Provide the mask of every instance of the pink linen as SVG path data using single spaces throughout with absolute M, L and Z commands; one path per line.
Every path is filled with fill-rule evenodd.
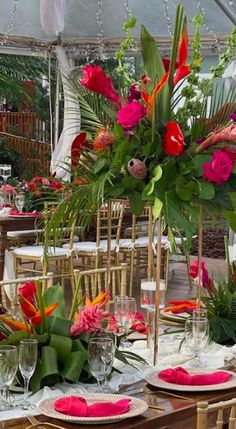
M 175 368 L 170 368 L 163 370 L 158 373 L 158 377 L 165 382 L 183 385 L 205 385 L 218 384 L 226 382 L 231 378 L 231 374 L 227 372 L 223 371 L 218 371 L 206 374 L 194 374 L 192 375 L 182 367 L 177 367 Z
M 16 210 L 11 210 L 9 213 L 9 215 L 16 216 L 32 216 L 37 217 L 41 215 L 41 213 L 39 212 L 20 212 Z
M 80 417 L 103 417 L 114 416 L 118 415 L 123 414 L 129 411 L 129 407 L 130 399 L 123 399 L 116 402 L 100 402 L 89 405 L 88 404 L 85 398 L 81 397 L 73 396 L 60 398 L 54 402 L 54 409 L 59 412 L 63 414 Z

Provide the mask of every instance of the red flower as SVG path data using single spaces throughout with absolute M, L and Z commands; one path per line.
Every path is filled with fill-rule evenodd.
M 147 110 L 145 106 L 140 103 L 136 101 L 132 101 L 132 102 L 128 104 L 121 108 L 118 112 L 117 118 L 118 118 L 117 122 L 126 130 L 130 130 L 137 126 L 140 121 L 147 115 Z
M 19 288 L 19 295 L 22 296 L 27 299 L 30 303 L 34 303 L 35 296 L 36 292 L 36 287 L 35 282 L 31 281 L 30 281 L 28 282 L 27 282 Z
M 164 134 L 164 145 L 163 149 L 165 154 L 169 156 L 176 156 L 182 153 L 184 148 L 184 137 L 182 132 L 179 126 L 176 122 L 172 121 L 168 121 L 166 125 L 166 131 Z
M 91 91 L 101 94 L 108 99 L 114 103 L 120 105 L 121 101 L 119 95 L 116 91 L 114 87 L 110 77 L 106 75 L 99 65 L 93 65 L 87 64 L 82 70 L 82 71 L 84 77 L 80 79 L 80 83 Z
M 88 142 L 86 138 L 86 133 L 84 132 L 80 132 L 73 141 L 72 143 L 71 150 L 71 154 L 72 166 L 76 167 L 77 166 L 79 157 L 81 153 L 84 149 L 88 147 Z

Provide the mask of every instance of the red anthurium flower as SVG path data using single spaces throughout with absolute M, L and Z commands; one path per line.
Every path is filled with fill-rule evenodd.
M 116 104 L 121 105 L 121 101 L 119 95 L 116 91 L 114 87 L 110 77 L 106 75 L 99 65 L 93 65 L 87 64 L 82 70 L 83 76 L 84 77 L 80 79 L 80 83 L 87 88 L 92 91 L 101 94 L 105 97 L 111 101 Z
M 174 78 L 174 84 L 175 86 L 178 82 L 189 74 L 190 74 L 190 68 L 188 64 L 187 65 L 188 49 L 188 37 L 187 24 L 186 22 L 183 28 L 183 32 L 179 43 L 178 57 L 178 61 L 179 65 L 176 71 Z
M 160 82 L 158 82 L 153 91 L 151 95 L 147 95 L 149 94 L 144 90 L 141 91 L 141 94 L 143 99 L 147 105 L 150 112 L 152 112 L 154 107 L 154 103 L 157 96 L 169 78 L 169 72 L 167 72 L 162 78 Z
M 79 157 L 81 153 L 84 149 L 88 147 L 88 142 L 86 138 L 86 133 L 84 132 L 80 132 L 73 141 L 72 143 L 71 150 L 71 156 L 72 166 L 77 166 Z
M 182 132 L 181 129 L 177 123 L 173 121 L 169 121 L 166 125 L 166 131 L 164 134 L 164 145 L 163 149 L 165 154 L 169 156 L 176 156 L 180 155 L 183 151 L 184 147 L 184 137 Z

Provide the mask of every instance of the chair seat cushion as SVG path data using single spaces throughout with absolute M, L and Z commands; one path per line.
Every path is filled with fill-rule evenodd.
M 31 230 L 26 230 L 12 231 L 8 231 L 7 233 L 7 237 L 10 238 L 26 237 L 29 236 L 29 237 L 34 236 L 38 236 L 36 235 L 40 233 L 43 231 L 39 229 L 37 230 L 33 229 Z
M 149 238 L 148 236 L 144 236 L 142 237 L 138 237 L 132 245 L 132 239 L 121 239 L 119 245 L 121 249 L 131 249 L 133 245 L 134 248 L 147 248 L 149 243 Z M 162 245 L 166 247 L 167 245 L 168 247 L 168 237 L 166 236 L 162 236 L 161 241 Z M 155 246 L 157 242 L 157 238 L 155 235 L 153 242 L 153 243 Z
M 39 245 L 40 246 L 26 246 L 14 249 L 13 253 L 17 256 L 25 256 L 30 258 L 31 257 L 37 257 L 42 258 L 44 255 L 45 248 L 43 246 Z M 48 248 L 48 255 L 49 257 L 62 256 L 67 256 L 68 252 L 68 250 L 61 248 L 57 247 L 53 248 L 52 246 Z
M 97 246 L 96 242 L 88 241 L 74 242 L 73 245 L 73 250 L 78 253 L 80 252 L 89 253 L 96 253 L 97 251 L 102 252 L 106 252 L 107 250 L 107 240 L 102 240 L 101 239 L 99 248 L 97 248 Z M 111 240 L 111 249 L 112 251 L 115 250 L 116 244 L 115 238 L 114 240 Z M 63 245 L 64 250 L 65 249 L 69 249 L 70 246 L 69 243 L 67 243 Z

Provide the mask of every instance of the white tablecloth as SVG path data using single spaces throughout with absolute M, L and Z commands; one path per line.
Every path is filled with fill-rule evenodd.
M 122 363 L 119 361 L 115 361 L 115 367 L 122 371 L 122 374 L 115 373 L 109 383 L 110 388 L 116 392 L 121 384 L 130 385 L 145 378 L 148 373 L 172 366 L 176 366 L 180 365 L 188 368 L 188 362 L 191 358 L 191 355 L 184 345 L 179 350 L 180 344 L 182 338 L 180 334 L 170 334 L 160 336 L 159 341 L 158 363 L 154 368 L 152 365 L 152 351 L 146 348 L 146 341 L 136 341 L 129 350 L 145 358 L 149 364 L 135 369 Z M 92 392 L 97 388 L 93 385 L 87 385 L 82 383 L 74 384 L 62 383 L 64 384 L 58 384 L 53 387 L 45 387 L 35 394 L 29 397 L 29 401 L 37 407 L 29 412 L 17 409 L 10 411 L 0 412 L 0 420 L 17 418 L 22 417 L 28 414 L 40 414 L 37 406 L 42 400 L 53 397 L 57 397 L 66 394 L 82 394 L 86 392 Z M 218 362 L 221 367 L 223 361 L 232 359 L 236 354 L 236 345 L 232 347 L 221 346 L 213 342 L 207 346 L 202 355 L 205 363 L 210 368 L 216 368 Z M 22 395 L 15 395 L 15 403 L 19 404 L 22 399 Z

